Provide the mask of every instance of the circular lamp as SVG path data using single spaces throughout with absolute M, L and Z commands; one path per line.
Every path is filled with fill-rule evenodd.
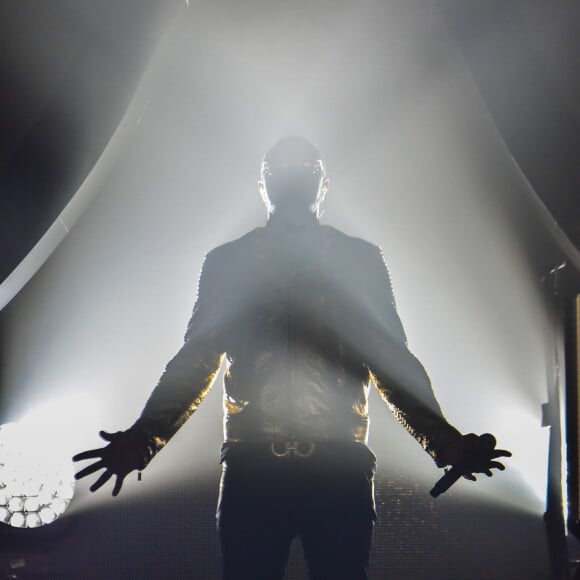
M 35 433 L 35 429 L 14 423 L 0 425 L 0 522 L 19 528 L 33 528 L 52 523 L 66 510 L 74 494 L 74 472 L 71 460 L 60 458 L 53 442 L 49 441 L 42 433 Z

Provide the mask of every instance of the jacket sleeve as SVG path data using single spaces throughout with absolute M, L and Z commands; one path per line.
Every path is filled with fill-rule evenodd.
M 221 338 L 224 319 L 224 308 L 219 279 L 222 275 L 220 265 L 214 250 L 206 256 L 198 284 L 197 298 L 186 333 L 183 346 L 168 364 L 157 385 L 150 396 L 139 418 L 131 429 L 146 438 L 151 457 L 159 451 L 198 408 L 218 374 L 223 356 L 223 350 Z
M 373 246 L 369 254 L 364 290 L 365 309 L 369 315 L 365 330 L 367 338 L 366 361 L 372 381 L 396 418 L 432 457 L 439 466 L 443 465 L 438 456 L 441 450 L 448 444 L 461 437 L 461 433 L 447 422 L 435 397 L 430 380 L 423 366 L 408 349 L 405 333 L 396 309 L 390 278 L 380 250 Z

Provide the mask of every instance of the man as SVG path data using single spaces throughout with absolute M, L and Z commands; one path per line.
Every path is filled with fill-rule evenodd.
M 375 515 L 373 494 L 374 456 L 366 446 L 368 435 L 367 393 L 372 382 L 398 419 L 440 466 L 453 465 L 455 474 L 474 479 L 473 472 L 491 473 L 491 468 L 504 469 L 494 458 L 510 453 L 495 449 L 491 436 L 462 435 L 444 419 L 424 369 L 407 348 L 405 335 L 396 311 L 389 278 L 379 248 L 319 222 L 321 206 L 328 188 L 324 165 L 317 150 L 306 140 L 291 136 L 276 143 L 263 159 L 259 189 L 268 210 L 268 224 L 208 253 L 200 277 L 196 304 L 181 349 L 169 364 L 136 423 L 129 430 L 113 434 L 101 432 L 110 445 L 76 455 L 75 460 L 100 459 L 77 474 L 77 478 L 105 469 L 90 490 L 97 490 L 115 474 L 114 496 L 119 493 L 125 476 L 132 470 L 142 470 L 201 403 L 226 356 L 229 366 L 225 376 L 223 468 L 218 509 L 218 524 L 226 579 L 282 579 L 293 538 L 300 536 L 312 579 L 365 579 Z

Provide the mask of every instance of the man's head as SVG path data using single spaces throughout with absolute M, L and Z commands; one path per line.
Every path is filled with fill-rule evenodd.
M 277 142 L 266 154 L 262 163 L 259 189 L 269 213 L 297 213 L 307 211 L 319 216 L 320 206 L 328 188 L 328 180 L 325 173 L 325 168 L 319 153 L 313 145 L 303 138 L 294 136 L 284 138 Z

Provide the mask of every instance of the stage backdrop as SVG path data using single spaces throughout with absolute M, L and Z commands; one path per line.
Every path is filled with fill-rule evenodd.
M 453 41 L 433 6 L 421 1 L 223 2 L 185 4 L 161 38 L 123 120 L 95 170 L 93 202 L 46 264 L 2 313 L 2 421 L 29 421 L 40 438 L 66 433 L 63 454 L 101 445 L 96 432 L 123 430 L 134 421 L 167 362 L 179 348 L 194 300 L 197 277 L 205 252 L 264 223 L 266 216 L 256 189 L 261 156 L 274 141 L 287 134 L 301 134 L 316 143 L 326 161 L 331 182 L 324 222 L 380 245 L 390 268 L 398 309 L 409 338 L 409 347 L 425 365 L 447 418 L 463 432 L 492 432 L 514 454 L 505 473 L 473 483 L 462 481 L 436 501 L 428 491 L 441 473 L 374 393 L 371 397 L 371 446 L 379 461 L 376 484 L 378 519 L 372 555 L 371 578 L 485 580 L 548 579 L 548 553 L 542 518 L 545 507 L 548 430 L 541 427 L 541 408 L 555 382 L 554 328 L 542 291 L 541 278 L 560 257 L 535 210 L 532 193 L 500 139 Z M 4 543 L 5 562 L 23 556 L 30 571 L 44 571 L 50 578 L 219 578 L 219 555 L 214 521 L 221 437 L 221 377 L 200 409 L 144 473 L 142 483 L 132 477 L 119 497 L 112 499 L 107 488 L 92 496 L 85 481 L 78 484 L 71 508 L 52 529 L 20 531 Z M 298 545 L 290 562 L 289 579 L 306 577 Z

